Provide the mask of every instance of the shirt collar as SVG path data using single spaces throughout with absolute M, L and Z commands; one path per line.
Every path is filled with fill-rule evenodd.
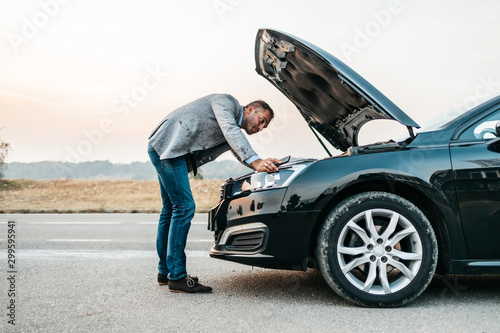
M 241 106 L 241 111 L 242 109 L 241 113 L 240 120 L 239 118 L 238 126 L 241 127 L 242 121 L 243 116 L 244 108 L 245 107 Z

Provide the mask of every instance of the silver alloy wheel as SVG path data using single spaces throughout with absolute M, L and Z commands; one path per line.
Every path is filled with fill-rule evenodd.
M 417 231 L 410 221 L 398 213 L 388 209 L 368 209 L 352 217 L 341 231 L 337 246 L 337 257 L 342 273 L 352 285 L 361 290 L 374 295 L 387 295 L 398 291 L 410 284 L 420 269 L 422 260 L 422 241 Z
M 321 272 L 326 282 L 339 296 L 358 305 L 370 307 L 395 307 L 407 304 L 419 296 L 432 281 L 438 260 L 438 245 L 433 228 L 427 217 L 415 204 L 396 194 L 380 191 L 369 191 L 356 194 L 343 200 L 333 207 L 325 218 L 317 239 L 316 254 Z

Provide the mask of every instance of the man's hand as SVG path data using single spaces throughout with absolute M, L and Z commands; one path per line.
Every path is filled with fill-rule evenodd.
M 256 171 L 261 172 L 269 172 L 267 173 L 279 171 L 276 165 L 282 164 L 281 163 L 281 161 L 277 159 L 273 158 L 269 158 L 262 160 L 263 159 L 258 159 L 251 163 L 252 168 Z

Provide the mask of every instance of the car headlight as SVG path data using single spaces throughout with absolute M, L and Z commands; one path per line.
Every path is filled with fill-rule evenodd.
M 266 189 L 288 186 L 299 174 L 309 166 L 309 164 L 301 164 L 297 165 L 294 165 L 279 169 L 279 172 L 270 173 L 262 172 L 250 174 L 234 180 L 232 188 L 232 194 L 237 195 L 245 191 L 265 190 Z

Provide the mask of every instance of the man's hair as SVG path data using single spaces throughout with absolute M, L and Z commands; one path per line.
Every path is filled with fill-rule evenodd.
M 271 118 L 270 120 L 272 120 L 274 117 L 274 112 L 270 106 L 269 105 L 269 104 L 262 100 L 257 100 L 255 101 L 254 101 L 245 106 L 245 108 L 252 107 L 259 109 L 262 109 L 262 111 L 267 110 L 269 110 Z

